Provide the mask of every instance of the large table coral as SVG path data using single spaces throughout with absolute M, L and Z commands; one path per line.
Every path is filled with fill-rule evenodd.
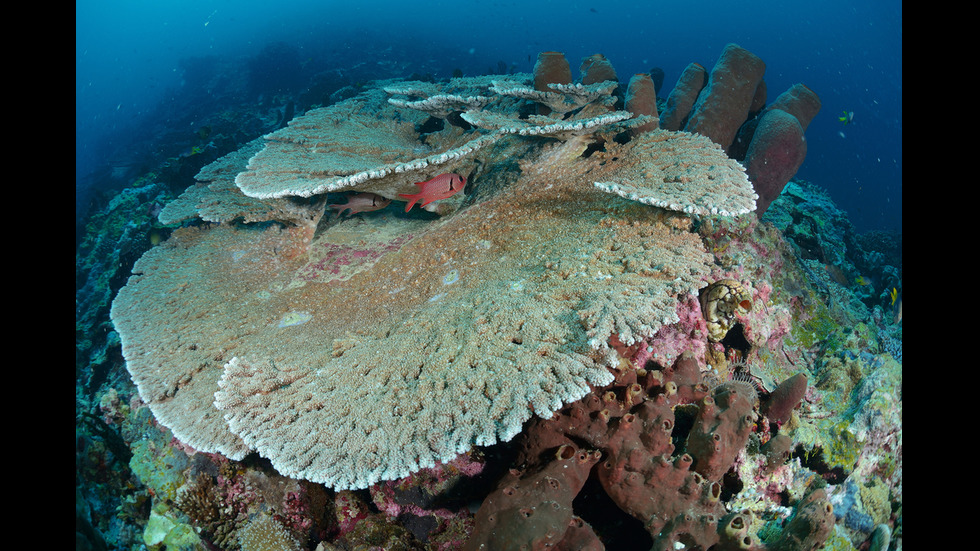
M 685 216 L 605 194 L 593 183 L 631 180 L 636 173 L 663 174 L 680 156 L 701 155 L 702 163 L 688 167 L 691 184 L 688 204 L 704 199 L 708 212 L 746 212 L 737 206 L 754 196 L 741 168 L 715 145 L 691 135 L 657 130 L 622 144 L 600 134 L 605 119 L 590 117 L 588 124 L 560 120 L 547 125 L 553 138 L 516 136 L 503 131 L 445 129 L 452 143 L 486 142 L 487 147 L 441 164 L 439 170 L 463 170 L 476 187 L 458 211 L 439 219 L 414 218 L 391 209 L 361 215 L 372 219 L 329 222 L 316 233 L 312 224 L 234 224 L 182 229 L 138 262 L 132 278 L 114 302 L 112 312 L 129 369 L 145 401 L 178 438 L 195 448 L 241 458 L 251 449 L 270 459 L 279 472 L 341 488 L 357 488 L 403 476 L 472 448 L 512 438 L 533 414 L 545 417 L 612 379 L 610 336 L 626 344 L 653 336 L 662 325 L 676 321 L 676 300 L 703 287 L 713 262 Z M 314 149 L 326 147 L 330 166 L 342 165 L 344 133 L 364 130 L 361 115 L 348 126 L 333 119 L 328 148 L 314 139 L 322 113 L 290 123 L 308 135 L 276 157 L 283 143 L 274 134 L 238 180 L 240 188 L 272 197 L 316 194 L 320 184 L 295 190 L 296 174 L 322 175 Z M 365 168 L 364 148 L 356 144 L 353 173 L 370 175 L 365 179 L 343 177 L 345 190 L 392 193 L 391 174 L 400 183 L 432 166 L 409 161 L 390 171 Z M 370 92 L 353 102 L 361 113 L 379 96 Z M 413 130 L 402 123 L 398 138 L 406 152 Z M 258 180 L 281 178 L 289 161 L 303 159 L 284 180 Z M 388 113 L 393 107 L 375 103 L 375 113 Z M 389 167 L 393 160 L 379 154 L 377 165 Z M 719 193 L 706 194 L 703 185 L 717 186 Z M 606 147 L 583 149 L 588 140 Z M 711 178 L 697 178 L 698 170 L 710 171 Z

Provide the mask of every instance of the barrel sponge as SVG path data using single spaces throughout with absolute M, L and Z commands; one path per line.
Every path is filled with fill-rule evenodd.
M 533 71 L 533 84 L 535 90 L 544 91 L 550 91 L 548 84 L 556 83 L 561 84 L 568 84 L 572 83 L 572 76 L 569 63 L 562 52 L 549 51 L 539 53 Z
M 542 92 L 550 92 L 549 84 L 572 84 L 572 78 L 570 65 L 562 52 L 549 51 L 539 53 L 533 71 L 533 86 L 535 90 Z M 551 113 L 551 109 L 547 106 L 538 104 L 538 114 L 545 115 Z
M 766 111 L 760 120 L 748 149 L 745 160 L 746 171 L 759 197 L 756 212 L 761 215 L 782 191 L 787 182 L 794 176 L 805 158 L 807 147 L 800 122 L 792 115 L 780 109 L 771 109 Z
M 615 70 L 607 58 L 601 54 L 593 54 L 583 59 L 580 69 L 582 85 L 587 85 L 607 81 L 617 81 L 618 79 Z
M 659 67 L 655 67 L 650 69 L 649 73 L 654 84 L 657 92 L 662 91 L 665 77 L 665 73 L 663 69 Z

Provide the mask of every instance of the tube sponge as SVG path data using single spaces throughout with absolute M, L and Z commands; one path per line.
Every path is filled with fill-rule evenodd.
M 793 411 L 800 403 L 806 391 L 808 383 L 808 377 L 806 373 L 801 372 L 781 382 L 770 395 L 761 412 L 772 422 L 782 425 L 790 419 Z
M 780 109 L 769 109 L 760 119 L 745 157 L 746 172 L 759 197 L 756 212 L 761 215 L 782 191 L 787 182 L 796 174 L 806 155 L 807 145 L 804 135 L 804 129 L 796 117 Z

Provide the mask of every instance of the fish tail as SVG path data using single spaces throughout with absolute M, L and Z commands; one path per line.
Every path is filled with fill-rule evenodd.
M 414 195 L 406 194 L 399 194 L 399 196 L 405 198 L 410 199 L 405 209 L 406 213 L 410 211 L 416 202 L 417 202 L 421 195 L 419 194 Z

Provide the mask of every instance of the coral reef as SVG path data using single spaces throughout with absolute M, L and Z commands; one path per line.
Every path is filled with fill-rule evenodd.
M 107 375 L 107 366 L 111 361 L 111 350 L 117 343 L 118 337 L 106 316 L 115 292 L 127 277 L 126 268 L 163 236 L 154 220 L 156 209 L 173 198 L 166 186 L 155 182 L 139 182 L 140 185 L 124 190 L 115 196 L 100 210 L 90 216 L 85 237 L 79 245 L 76 257 L 76 379 L 83 380 L 83 385 L 89 389 L 98 388 Z
M 108 259 L 79 279 L 119 287 L 118 264 L 142 254 L 110 310 L 119 335 L 78 349 L 108 367 L 122 353 L 133 382 L 87 375 L 94 397 L 78 397 L 76 535 L 80 548 L 201 549 L 563 549 L 900 549 L 902 515 L 901 347 L 900 238 L 855 235 L 846 218 L 818 188 L 791 181 L 758 221 L 755 192 L 733 156 L 757 139 L 767 113 L 788 113 L 804 131 L 820 103 L 805 87 L 794 87 L 757 115 L 766 94 L 762 78 L 725 99 L 719 84 L 737 73 L 754 76 L 754 59 L 725 53 L 710 76 L 695 63 L 668 99 L 657 130 L 656 98 L 647 75 L 635 77 L 623 112 L 615 81 L 573 83 L 563 55 L 541 55 L 535 74 L 455 78 L 448 82 L 388 81 L 351 90 L 351 100 L 274 121 L 280 129 L 204 166 L 179 200 L 157 185 L 125 192 L 101 218 L 103 244 L 84 248 Z M 397 195 L 450 171 L 466 178 L 464 191 L 432 203 L 433 212 L 406 212 Z M 747 121 L 729 146 L 676 130 L 708 112 L 710 103 L 729 105 L 706 119 L 718 136 Z M 105 317 L 110 292 L 79 301 L 79 335 Z M 593 55 L 582 63 L 591 80 L 614 72 L 608 59 Z M 371 209 L 344 206 L 342 195 L 371 198 Z M 116 503 L 102 498 L 108 483 L 125 488 Z M 349 216 L 324 215 L 328 205 Z
M 182 230 L 137 263 L 134 276 L 114 302 L 113 315 L 135 383 L 158 418 L 193 448 L 241 459 L 250 448 L 271 459 L 280 472 L 342 488 L 361 488 L 449 460 L 474 445 L 512 439 L 532 413 L 545 416 L 610 379 L 602 364 L 610 335 L 626 343 L 654 335 L 660 326 L 675 321 L 675 297 L 695 292 L 710 266 L 697 236 L 670 228 L 670 216 L 636 203 L 608 203 L 591 182 L 658 166 L 676 166 L 678 159 L 701 158 L 684 172 L 716 194 L 708 197 L 700 188 L 676 189 L 678 209 L 743 200 L 750 193 L 743 173 L 712 144 L 685 134 L 652 132 L 588 157 L 579 156 L 580 141 L 603 127 L 578 129 L 521 162 L 522 181 L 435 223 L 417 224 L 411 234 L 399 220 L 382 224 L 391 241 L 378 244 L 379 255 L 337 254 L 335 227 L 314 237 L 310 224 L 254 230 L 230 226 Z M 256 182 L 282 190 L 260 195 L 305 194 L 316 189 L 260 167 L 282 166 L 328 138 L 298 140 L 300 153 L 276 132 L 236 180 L 245 191 L 257 194 Z M 310 134 L 339 109 L 352 115 L 342 133 L 335 120 L 331 136 L 357 132 L 370 102 L 383 113 L 392 107 L 370 92 L 365 97 L 291 121 L 288 131 Z M 533 143 L 497 132 L 493 154 L 520 158 Z M 393 177 L 382 170 L 357 168 L 372 192 L 380 193 Z M 357 242 L 378 239 L 371 225 L 341 224 L 361 231 Z M 329 171 L 301 161 L 290 173 L 322 174 Z M 353 144 L 343 155 L 361 159 L 361 145 Z M 398 182 L 421 169 L 396 171 Z M 334 149 L 325 157 L 329 166 L 341 157 Z M 358 178 L 340 179 L 357 188 Z M 613 154 L 618 163 L 603 162 Z

